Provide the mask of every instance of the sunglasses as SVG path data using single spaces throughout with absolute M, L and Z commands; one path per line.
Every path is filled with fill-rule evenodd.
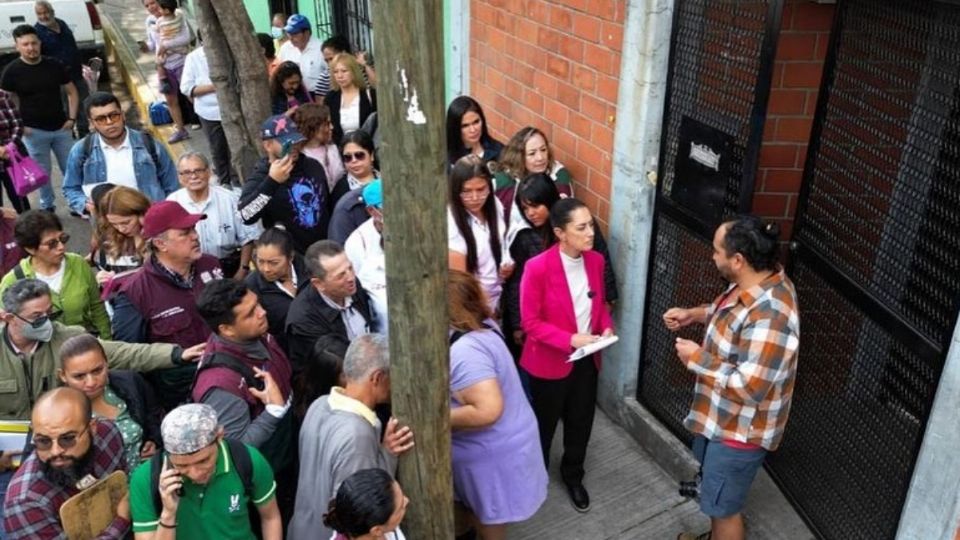
M 349 163 L 355 160 L 362 160 L 366 158 L 368 154 L 362 151 L 350 153 L 344 153 L 342 156 L 344 163 Z
M 39 329 L 49 320 L 57 320 L 62 313 L 61 311 L 55 311 L 41 316 L 32 321 L 26 319 L 14 313 L 14 316 L 30 326 L 35 329 Z
M 60 244 L 66 245 L 70 239 L 70 235 L 67 233 L 61 233 L 58 237 L 42 243 L 39 245 L 46 247 L 51 250 L 55 249 Z
M 93 123 L 101 124 L 112 123 L 118 121 L 122 117 L 122 113 L 117 111 L 112 112 L 97 116 L 92 118 Z
M 77 433 L 67 433 L 59 436 L 55 439 L 58 446 L 62 449 L 67 450 L 74 447 L 77 443 L 78 439 L 89 429 L 89 423 L 84 429 Z M 41 435 L 33 435 L 33 444 L 37 450 L 46 451 L 51 450 L 54 440 L 52 438 Z

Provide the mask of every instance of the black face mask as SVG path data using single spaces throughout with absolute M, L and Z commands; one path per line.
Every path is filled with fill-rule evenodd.
M 92 461 L 93 445 L 91 440 L 91 445 L 84 454 L 74 459 L 73 463 L 64 468 L 55 468 L 45 461 L 41 461 L 41 470 L 45 478 L 52 483 L 63 488 L 67 488 L 75 486 L 88 472 L 89 465 Z

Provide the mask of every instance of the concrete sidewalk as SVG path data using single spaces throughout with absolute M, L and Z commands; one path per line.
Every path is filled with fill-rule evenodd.
M 509 532 L 512 539 L 530 539 L 555 538 L 572 539 L 674 540 L 683 531 L 705 532 L 709 527 L 709 520 L 701 514 L 695 502 L 681 498 L 677 493 L 678 479 L 673 477 L 624 430 L 598 408 L 587 457 L 585 486 L 591 494 L 592 506 L 590 513 L 580 514 L 573 509 L 560 479 L 558 467 L 562 450 L 561 426 L 554 442 L 548 499 L 538 513 L 528 521 L 512 526 Z M 106 38 L 145 127 L 150 127 L 147 106 L 158 99 L 157 79 L 153 55 L 140 53 L 137 41 L 145 38 L 144 22 L 146 14 L 139 1 L 103 0 L 98 5 L 103 19 Z M 809 540 L 814 537 L 792 510 L 766 474 L 761 472 L 752 490 L 745 513 L 749 540 Z M 206 140 L 201 131 L 191 131 L 191 139 L 168 146 L 173 159 L 188 150 L 210 153 Z M 170 126 L 153 129 L 158 139 L 165 141 L 172 131 Z
M 164 143 L 175 163 L 180 155 L 188 151 L 200 152 L 209 156 L 209 145 L 202 131 L 188 129 L 191 138 L 179 143 L 169 144 L 165 141 L 174 131 L 172 125 L 156 126 L 150 124 L 148 110 L 150 104 L 163 99 L 158 90 L 159 86 L 154 53 L 141 53 L 138 43 L 146 38 L 145 21 L 147 14 L 141 3 L 118 0 L 102 0 L 98 5 L 104 30 L 104 35 L 108 52 L 115 60 L 135 105 L 144 128 L 149 129 L 156 139 Z M 195 29 L 195 22 L 191 22 Z

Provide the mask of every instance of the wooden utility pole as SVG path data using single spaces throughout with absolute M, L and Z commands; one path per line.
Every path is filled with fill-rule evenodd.
M 271 103 L 264 54 L 255 36 L 254 30 L 242 0 L 216 0 L 214 5 L 214 0 L 197 0 L 196 7 L 205 50 L 221 113 L 223 130 L 231 151 L 232 165 L 242 180 L 248 178 L 257 160 L 263 153 L 259 135 L 260 124 L 271 114 Z
M 449 411 L 448 317 L 446 295 L 447 266 L 444 74 L 442 0 L 373 0 L 374 46 L 377 61 L 379 130 L 383 139 L 379 154 L 384 181 L 385 239 L 393 411 L 402 424 L 411 425 L 417 445 L 400 463 L 399 480 L 411 502 L 404 527 L 408 538 L 441 539 L 454 538 Z

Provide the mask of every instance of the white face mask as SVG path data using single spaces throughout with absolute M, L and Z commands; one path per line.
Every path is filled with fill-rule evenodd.
M 24 324 L 21 331 L 22 337 L 27 340 L 43 342 L 45 343 L 50 341 L 52 337 L 53 331 L 52 320 L 47 319 L 40 327 L 36 328 L 29 324 Z
M 279 39 L 283 37 L 284 32 L 282 28 L 275 27 L 271 27 L 271 37 L 274 39 Z

